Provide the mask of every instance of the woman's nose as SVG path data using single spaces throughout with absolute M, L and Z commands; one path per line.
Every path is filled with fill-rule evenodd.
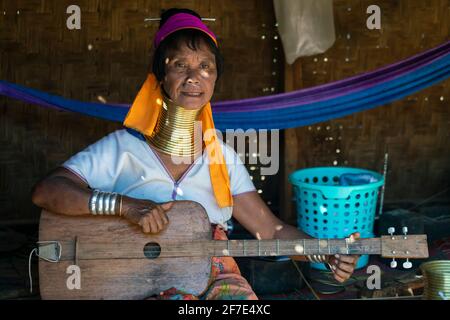
M 187 79 L 187 83 L 192 84 L 198 84 L 199 82 L 198 80 L 192 77 L 190 77 Z
M 190 69 L 188 73 L 187 81 L 186 82 L 190 84 L 197 84 L 201 81 L 199 81 L 200 74 L 197 70 L 191 69 Z

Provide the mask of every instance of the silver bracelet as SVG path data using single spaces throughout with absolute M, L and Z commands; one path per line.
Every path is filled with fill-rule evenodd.
M 110 210 L 109 214 L 111 215 L 115 215 L 116 207 L 116 205 L 118 194 L 114 192 L 115 193 L 112 193 L 110 206 Z
M 97 214 L 102 215 L 104 214 L 104 199 L 105 193 L 101 191 L 98 197 L 97 204 L 98 205 Z
M 89 205 L 90 213 L 94 215 L 115 215 L 118 194 L 115 192 L 103 192 L 97 189 L 96 188 L 93 192 L 89 201 Z
M 310 262 L 319 263 L 323 263 L 327 262 L 327 258 L 326 255 L 307 255 L 307 257 Z
M 97 209 L 96 204 L 99 192 L 101 192 L 97 189 L 94 189 L 94 190 L 91 196 L 89 201 L 89 205 L 90 213 L 94 215 L 98 214 L 97 213 Z
M 103 212 L 105 215 L 109 215 L 110 214 L 109 209 L 110 211 L 110 205 L 111 193 L 105 193 L 104 200 L 103 208 L 104 208 Z

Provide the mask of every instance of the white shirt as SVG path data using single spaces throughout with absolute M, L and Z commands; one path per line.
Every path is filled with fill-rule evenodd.
M 158 203 L 162 203 L 175 200 L 191 200 L 200 203 L 206 210 L 211 223 L 220 224 L 226 227 L 226 221 L 230 219 L 232 214 L 232 207 L 220 208 L 217 204 L 211 184 L 207 152 L 203 152 L 202 156 L 197 158 L 178 181 L 174 180 L 155 151 L 150 147 L 140 133 L 131 129 L 122 129 L 111 133 L 70 158 L 61 165 L 70 170 L 82 178 L 93 189 L 109 192 L 115 192 L 135 198 L 142 199 L 148 199 Z M 239 194 L 256 190 L 244 165 L 239 157 L 233 149 L 218 139 L 221 145 L 228 171 L 232 195 L 235 196 Z

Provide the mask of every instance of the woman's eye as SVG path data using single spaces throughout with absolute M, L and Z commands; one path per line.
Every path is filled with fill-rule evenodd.
M 176 67 L 179 68 L 186 68 L 186 64 L 182 63 L 176 63 Z
M 203 69 L 209 69 L 209 65 L 207 64 L 202 64 L 201 67 Z

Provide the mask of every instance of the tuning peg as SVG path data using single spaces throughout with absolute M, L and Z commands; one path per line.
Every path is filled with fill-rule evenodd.
M 392 268 L 396 268 L 397 267 L 397 263 L 395 259 L 396 258 L 393 258 L 390 264 L 391 269 Z
M 412 268 L 412 263 L 410 262 L 408 258 L 407 258 L 405 262 L 403 263 L 403 267 L 404 269 L 408 269 Z
M 395 228 L 393 227 L 389 227 L 388 230 L 388 232 L 391 236 L 393 238 L 395 232 Z
M 402 229 L 402 231 L 404 235 L 404 239 L 407 239 L 408 227 L 404 226 Z

